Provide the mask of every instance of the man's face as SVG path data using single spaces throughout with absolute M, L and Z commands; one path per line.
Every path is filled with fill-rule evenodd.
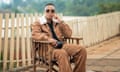
M 52 19 L 55 13 L 55 7 L 51 5 L 47 5 L 49 6 L 46 6 L 44 10 L 45 14 L 45 15 L 47 18 L 48 19 Z

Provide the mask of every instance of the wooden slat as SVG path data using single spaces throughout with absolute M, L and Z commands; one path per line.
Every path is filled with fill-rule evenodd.
M 42 44 L 38 43 L 38 48 L 37 46 L 38 50 L 37 48 L 38 51 L 37 52 L 38 54 L 37 55 L 39 56 L 39 60 L 41 56 L 41 51 L 40 53 L 41 49 L 41 45 Z M 40 65 L 40 60 L 39 62 Z
M 117 12 L 115 15 L 116 29 L 116 34 L 119 34 L 120 30 L 118 29 L 120 29 L 118 20 L 118 16 L 119 16 Z
M 19 48 L 20 41 L 19 43 L 20 39 L 20 38 L 19 34 L 20 36 L 19 27 L 20 21 L 19 23 L 20 18 L 20 14 L 17 14 L 17 16 L 16 20 L 17 18 L 16 22 L 17 24 L 16 25 L 17 29 L 16 27 L 16 34 L 17 32 L 16 37 L 16 58 L 17 62 L 15 63 L 17 63 L 17 67 L 19 67 L 19 60 L 18 62 L 19 58 L 19 52 L 20 46 Z
M 86 23 L 87 21 L 86 25 L 86 29 L 85 30 L 84 29 L 85 33 L 84 37 L 85 35 L 84 39 L 85 37 L 85 42 L 88 47 L 90 44 L 90 39 L 89 41 L 90 37 L 89 35 L 88 37 L 89 29 L 90 29 L 89 18 L 87 18 L 87 19 Z
M 100 22 L 100 17 L 97 16 L 98 20 L 98 26 L 99 24 L 98 28 L 99 26 L 98 30 L 99 28 L 98 34 L 99 32 L 99 41 L 101 41 L 101 37 L 102 33 L 101 34 L 102 24 Z
M 101 30 L 101 36 L 100 34 L 101 38 L 101 41 L 105 40 L 104 39 L 104 26 L 103 17 L 104 19 L 103 14 L 100 18 Z
M 81 21 L 79 17 L 78 20 L 78 33 L 79 35 L 78 36 L 83 38 L 83 30 L 85 29 L 84 24 L 85 21 Z M 84 38 L 81 43 L 81 45 L 84 45 Z M 82 24 L 81 25 L 81 23 L 82 23 Z
M 118 35 L 120 31 L 119 28 L 120 30 L 119 23 L 119 14 L 117 12 L 116 17 L 116 25 L 117 29 L 116 27 L 116 32 Z
M 98 38 L 99 35 L 98 30 L 98 20 L 96 16 L 95 17 L 95 22 L 96 28 L 95 26 L 96 30 L 96 43 L 97 43 L 99 39 Z
M 116 18 L 114 13 L 112 18 L 113 18 L 112 26 L 113 25 L 114 25 L 113 28 L 113 37 L 116 33 L 116 27 L 117 29 L 116 24 Z
M 73 30 L 72 28 L 73 34 L 75 37 L 77 32 L 76 30 L 77 30 L 75 22 L 76 22 L 76 20 L 72 20 L 72 26 Z
M 91 38 L 91 42 L 90 45 L 92 45 L 96 42 L 94 42 L 95 40 L 94 36 L 95 36 L 94 32 L 95 33 L 94 27 L 95 29 L 94 20 L 94 16 L 92 16 L 90 20 L 91 27 L 90 32 L 91 30 L 91 36 L 90 34 Z
M 33 21 L 33 14 L 30 14 L 30 22 L 32 25 Z
M 27 44 L 27 58 L 29 61 L 28 60 L 28 65 L 32 64 L 31 63 L 31 55 L 30 57 L 31 53 L 30 42 L 30 36 L 31 32 L 30 34 L 29 21 L 28 23 L 29 19 L 28 21 L 28 15 L 26 13 L 26 32 L 27 42 L 26 40 Z
M 103 25 L 103 33 L 102 31 L 103 35 L 103 40 L 105 40 L 106 35 L 105 31 L 106 33 L 105 27 L 106 23 L 105 25 L 105 18 L 103 17 L 102 19 L 103 23 L 102 21 Z
M 34 21 L 38 20 L 39 16 L 38 12 L 37 14 L 36 12 L 34 15 L 35 20 L 34 18 Z
M 25 48 L 25 35 L 24 22 L 24 14 L 21 14 L 21 27 L 22 25 L 21 34 L 21 43 L 22 47 L 21 45 L 22 49 L 21 47 L 22 51 L 21 49 L 22 53 L 22 61 L 23 59 L 22 64 L 24 66 L 26 66 L 25 57 L 26 59 L 25 55 L 25 51 L 26 53 Z
M 47 58 L 47 50 L 48 48 L 47 47 L 49 46 L 45 45 L 45 61 Z
M 114 34 L 114 24 L 113 19 L 114 21 L 113 14 L 111 14 L 111 22 L 110 20 L 111 28 L 111 38 Z
M 12 27 L 11 31 L 11 35 L 10 48 L 10 69 L 14 68 L 13 67 L 14 54 L 14 49 L 15 51 L 14 46 L 14 31 L 15 19 L 15 14 L 11 14 L 11 29 Z
M 106 30 L 107 34 L 106 35 L 106 40 L 109 36 L 109 26 L 107 22 L 107 17 L 109 16 L 106 16 L 105 19 L 106 26 Z
M 92 33 L 93 31 L 92 38 L 92 46 L 96 41 L 96 37 L 97 39 L 96 33 L 97 33 L 95 29 L 96 27 L 95 21 L 95 17 L 94 15 L 91 23 L 92 25 Z
M 91 17 L 88 18 L 87 30 L 88 28 L 87 33 L 87 38 L 88 46 L 90 46 L 92 42 L 92 33 L 93 33 L 92 30 Z M 91 33 L 89 36 L 88 37 L 88 33 Z
M 22 62 L 22 59 L 19 59 L 18 62 Z M 5 62 L 10 63 L 10 60 L 8 60 Z M 17 62 L 17 60 L 13 60 L 13 62 Z M 0 63 L 3 62 L 5 61 L 1 61 L 0 62 Z M 24 60 L 27 61 L 28 61 L 28 59 Z
M 49 61 L 48 59 L 49 67 L 49 71 L 52 72 L 51 68 L 52 70 L 52 62 L 51 64 L 52 56 L 53 49 L 50 45 L 49 47 L 49 51 L 48 49 L 49 55 Z
M 111 37 L 111 29 L 110 20 L 110 16 L 109 14 L 106 18 L 107 23 L 108 27 L 108 37 Z
M 93 38 L 92 36 L 93 41 L 92 45 L 94 45 L 95 42 L 96 44 L 97 34 L 96 30 L 97 32 L 96 27 L 96 20 L 95 22 L 96 18 L 95 20 L 96 17 L 94 15 L 92 22 L 93 32 L 93 36 L 92 34 Z
M 32 44 L 33 46 L 32 41 L 30 41 L 30 47 L 32 51 L 31 52 L 31 57 L 32 59 L 34 54 L 33 53 L 33 49 L 31 48 L 33 48 Z M 32 23 L 33 25 L 33 14 L 30 14 L 30 28 Z M 31 38 L 32 33 L 30 36 Z M 30 30 L 31 32 L 31 27 Z
M 78 28 L 77 19 L 74 19 L 73 22 L 73 29 L 72 29 L 74 33 L 74 36 L 77 36 L 78 32 Z
M 5 14 L 5 33 L 4 37 L 5 35 L 4 43 L 4 47 L 3 60 L 3 72 L 5 72 L 7 68 L 7 64 L 8 54 L 7 56 L 8 50 L 8 30 L 9 18 L 9 14 Z
M 111 25 L 110 20 L 111 16 L 109 15 L 107 19 L 108 23 L 107 21 L 108 24 L 109 30 L 109 37 L 111 37 Z
M 3 15 L 1 13 L 0 16 L 0 60 L 2 56 L 1 51 L 2 53 L 2 19 Z
M 34 42 L 32 42 L 32 47 L 33 45 L 32 52 L 33 58 L 32 56 L 33 60 L 33 64 L 34 72 L 36 71 L 36 63 L 35 59 L 36 57 L 36 53 L 35 55 L 36 51 L 35 52 L 36 48 L 36 43 Z

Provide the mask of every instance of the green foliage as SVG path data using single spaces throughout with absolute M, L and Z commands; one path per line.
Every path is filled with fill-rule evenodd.
M 111 12 L 116 11 L 120 11 L 120 0 L 24 0 L 26 1 L 20 0 L 13 0 L 13 2 L 9 5 L 3 4 L 2 9 L 7 10 L 9 10 L 16 13 L 32 13 L 39 12 L 43 12 L 44 8 L 44 6 L 45 4 L 50 2 L 55 4 L 57 9 L 57 12 L 63 12 L 64 15 L 79 16 L 87 16 L 94 15 L 98 14 Z
M 116 11 L 120 11 L 120 3 L 104 3 L 99 5 L 100 10 L 98 14 L 111 12 Z

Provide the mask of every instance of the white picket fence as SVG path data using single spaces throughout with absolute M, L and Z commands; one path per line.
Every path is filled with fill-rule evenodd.
M 84 18 L 78 17 L 77 17 L 72 20 L 67 22 L 71 28 L 73 32 L 73 36 L 82 37 L 83 37 L 84 41 L 84 45 L 86 46 L 90 46 L 98 43 L 105 40 L 117 35 L 120 34 L 120 12 L 114 12 L 112 13 L 104 14 L 95 16 L 83 17 Z
M 28 66 L 32 64 L 32 60 L 31 45 L 32 47 L 31 41 L 31 37 L 30 24 L 34 22 L 37 18 L 41 16 L 41 14 L 36 14 L 38 13 L 34 14 L 4 14 L 6 15 L 0 14 L 0 71 L 6 72 L 4 71 L 15 68 L 24 67 Z M 69 25 L 73 32 L 73 36 L 82 37 L 83 37 L 84 40 L 83 41 L 85 46 L 90 46 L 98 43 L 102 41 L 112 37 L 116 35 L 120 34 L 120 12 L 113 12 L 115 13 L 104 14 L 95 16 L 85 17 L 73 17 L 73 19 L 65 22 Z

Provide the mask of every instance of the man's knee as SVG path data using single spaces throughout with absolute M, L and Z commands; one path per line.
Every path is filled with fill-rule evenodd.
M 54 52 L 54 57 L 57 58 L 65 57 L 66 56 L 67 57 L 68 56 L 67 52 L 63 49 L 55 49 Z
M 80 53 L 81 54 L 85 56 L 87 56 L 87 52 L 85 47 L 81 46 Z

